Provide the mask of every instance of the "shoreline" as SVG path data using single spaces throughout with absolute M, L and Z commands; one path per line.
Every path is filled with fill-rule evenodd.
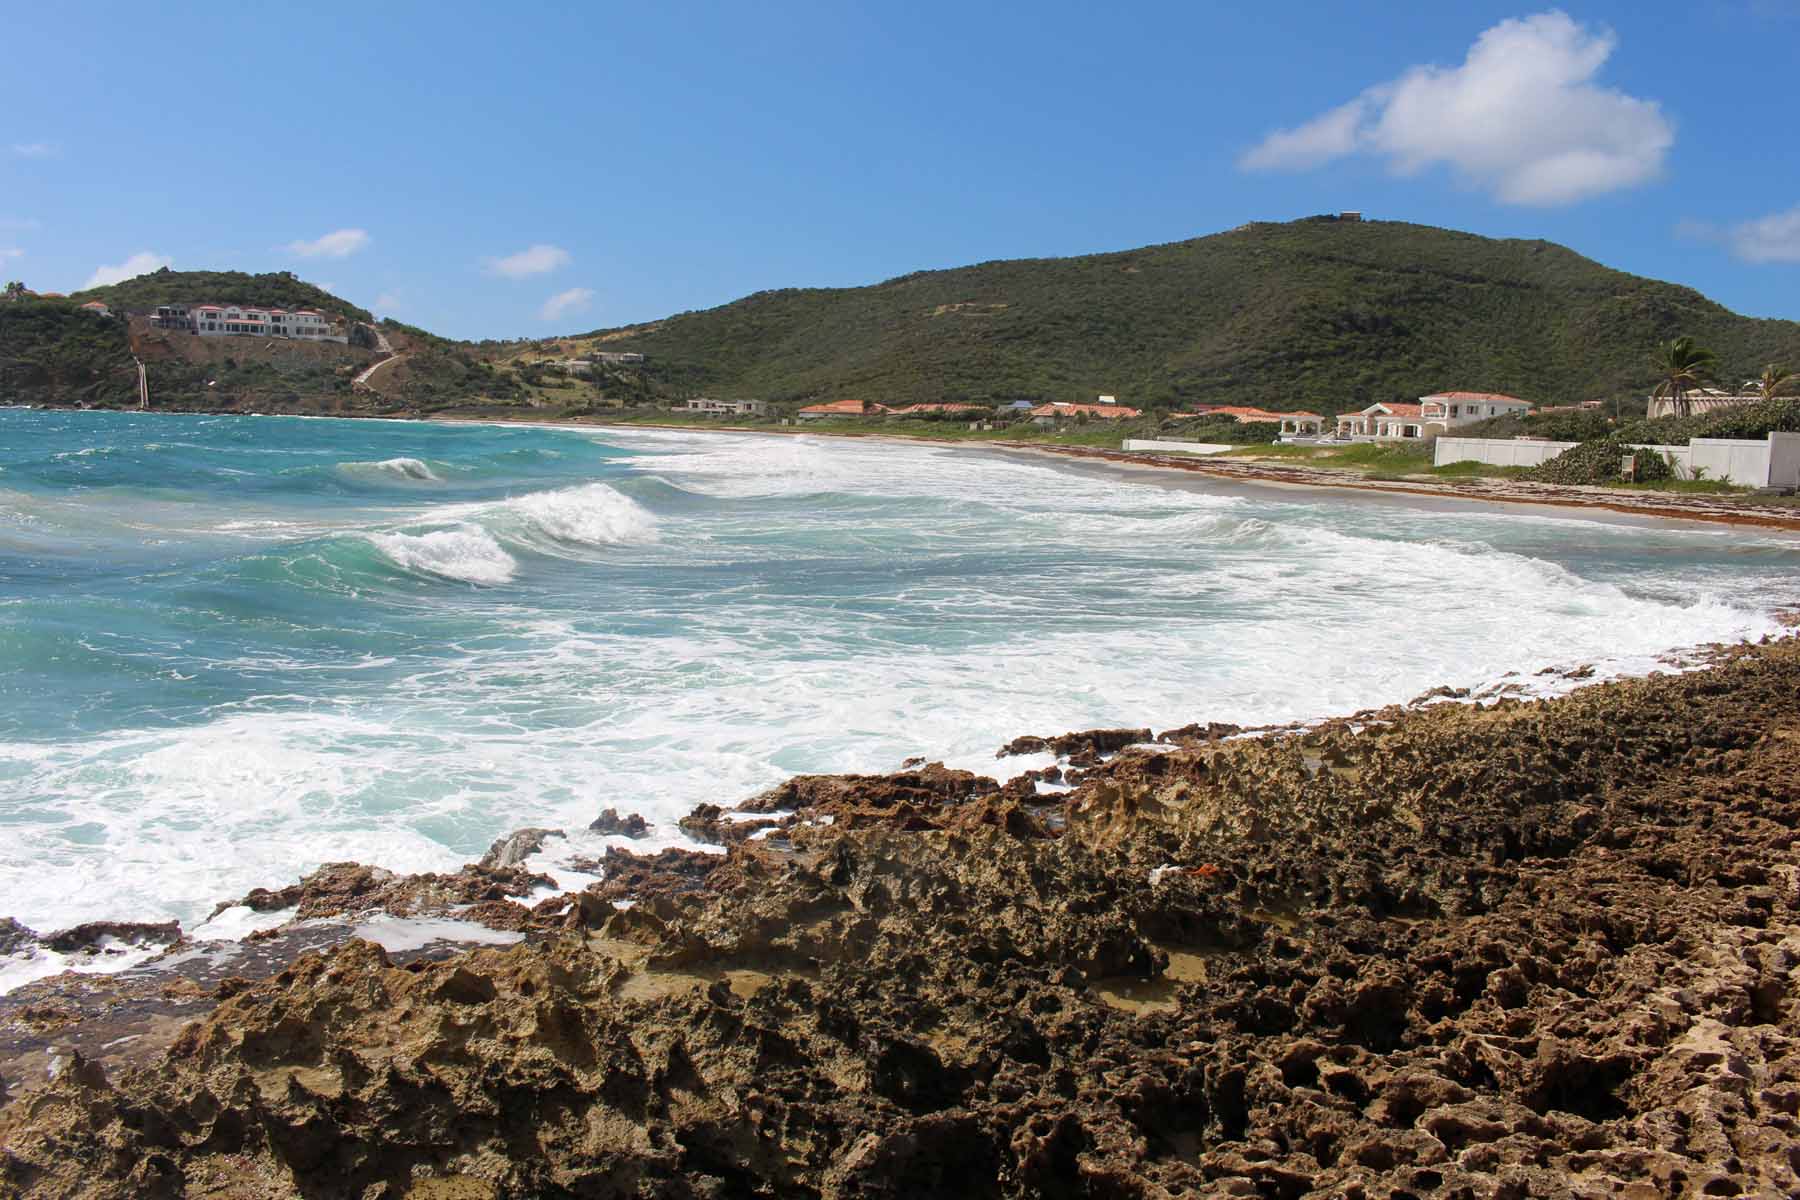
M 613 429 L 688 433 L 818 437 L 1041 455 L 1109 463 L 1119 467 L 1193 475 L 1233 483 L 1312 491 L 1334 491 L 1423 497 L 1480 504 L 1564 508 L 1591 515 L 1602 512 L 1643 518 L 1771 528 L 1800 533 L 1800 509 L 1791 515 L 1707 497 L 1507 480 L 1459 480 L 1451 484 L 1420 480 L 1370 480 L 1341 469 L 1271 464 L 1224 455 L 1190 459 L 1164 454 L 1006 440 L 975 441 L 893 433 L 845 432 L 807 427 L 773 429 L 737 425 L 697 426 L 643 422 L 566 422 L 453 417 L 384 418 L 498 426 L 539 426 L 578 432 Z
M 1590 516 L 1607 513 L 1631 517 L 1800 532 L 1800 507 L 1791 514 L 1721 498 L 1598 487 L 1477 478 L 1440 482 L 1424 479 L 1373 480 L 1343 469 L 1278 464 L 1223 455 L 1189 459 L 1163 454 L 999 439 L 979 441 L 887 432 L 839 432 L 813 427 L 772 428 L 725 424 L 700 425 L 482 416 L 266 412 L 158 409 L 149 412 L 181 416 L 283 417 L 314 419 L 546 428 L 575 432 L 647 430 L 701 435 L 721 433 L 782 437 L 805 436 L 1031 454 L 1110 463 L 1115 466 L 1202 477 L 1235 484 L 1299 490 L 1417 497 L 1489 505 L 1563 509 Z M 102 410 L 41 406 L 18 406 L 30 411 L 111 411 L 139 415 L 135 410 Z
M 1155 461 L 1145 462 L 1137 461 L 1150 456 L 1114 454 L 1110 452 L 1069 452 L 1068 448 L 1032 446 L 1015 443 L 962 443 L 951 441 L 926 442 L 930 445 L 985 450 L 997 456 L 1047 454 L 1055 464 L 1072 468 L 1125 472 L 1148 471 L 1158 475 L 1171 465 Z M 447 423 L 489 426 L 505 426 L 516 425 L 586 434 L 609 427 L 583 423 L 528 422 L 474 420 L 459 420 Z M 86 924 L 117 924 L 146 925 L 154 923 L 167 923 L 165 919 L 169 914 L 150 916 L 127 917 L 115 912 L 104 912 L 97 914 L 82 913 L 79 917 L 65 918 L 79 920 Z M 1591 667 L 1578 660 L 1563 660 L 1553 662 L 1537 673 L 1542 674 L 1579 669 L 1591 671 Z M 1704 644 L 1671 646 L 1658 652 L 1667 662 L 1705 648 Z M 886 440 L 901 444 L 916 445 L 925 439 L 860 435 L 849 435 L 867 440 Z M 643 426 L 656 433 L 684 434 L 692 431 L 684 426 Z M 1501 686 L 1504 680 L 1516 676 L 1518 671 L 1510 670 L 1495 678 L 1483 680 L 1481 686 L 1496 688 Z M 1175 486 L 1195 472 L 1180 470 L 1181 464 L 1174 464 L 1178 474 L 1165 477 L 1162 481 Z M 1678 519 L 1663 515 L 1619 514 L 1628 518 L 1656 520 Z M 761 432 L 740 427 L 732 427 L 716 430 L 736 434 Z M 1449 503 L 1474 503 L 1462 497 L 1433 497 L 1428 498 L 1444 500 Z M 1587 513 L 1588 518 L 1597 520 L 1618 519 L 1611 514 Z M 260 880 L 258 886 L 279 887 L 286 881 Z M 1523 698 L 1538 698 L 1546 693 L 1540 692 L 1515 692 Z M 1258 481 L 1251 481 L 1256 486 L 1274 486 L 1279 487 L 1298 486 Z M 184 929 L 183 933 L 190 933 L 207 922 L 197 922 Z M 369 418 L 399 422 L 411 421 L 411 418 Z M 1316 717 L 1317 723 L 1334 719 L 1330 714 Z M 781 431 L 794 435 L 805 435 L 809 430 Z M 1125 713 L 1119 719 L 1136 719 L 1139 714 Z M 19 914 L 0 911 L 0 920 Z M 39 927 L 46 931 L 56 931 L 54 925 L 46 924 Z M 1298 722 L 1282 728 L 1297 728 L 1309 722 Z M 1341 489 L 1347 491 L 1369 492 L 1379 489 Z M 370 863 L 377 869 L 387 869 L 384 864 Z M 1096 719 L 1112 719 L 1112 714 L 1104 714 Z M 867 769 L 876 770 L 883 769 L 878 765 L 872 764 Z M 1609 678 L 1631 678 L 1629 674 Z M 1604 657 L 1592 661 L 1605 662 Z M 1234 479 L 1227 482 L 1242 483 Z M 0 933 L 4 933 L 4 928 L 0 925 Z M 628 430 L 633 427 L 616 427 Z M 1630 670 L 1640 669 L 1633 665 Z M 1484 503 L 1497 503 L 1491 500 Z
M 1188 727 L 1150 748 L 1136 729 L 1022 739 L 1007 749 L 1058 753 L 1054 795 L 927 765 L 884 776 L 799 776 L 726 814 L 704 805 L 689 820 L 722 854 L 610 855 L 606 883 L 529 909 L 529 879 L 496 842 L 494 862 L 448 877 L 401 880 L 419 896 L 511 916 L 518 944 L 434 955 L 317 943 L 255 978 L 218 971 L 107 1000 L 95 977 L 7 1004 L 0 1179 L 25 1195 L 114 1196 L 135 1163 L 158 1158 L 188 1186 L 226 1183 L 250 1165 L 278 1196 L 290 1170 L 356 1194 L 374 1178 L 433 1179 L 475 1197 L 520 1197 L 620 1168 L 697 1184 L 726 1163 L 768 1186 L 819 1189 L 838 1173 L 909 1179 L 910 1153 L 1045 1186 L 1076 1168 L 1055 1149 L 1059 1128 L 1079 1129 L 1083 1172 L 1105 1171 L 1127 1195 L 1241 1181 L 1291 1194 L 1356 1185 L 1476 1187 L 1532 1169 L 1543 1181 L 1726 1178 L 1747 1195 L 1795 1187 L 1785 1095 L 1800 1094 L 1800 986 L 1786 980 L 1800 934 L 1800 754 L 1785 733 L 1800 721 L 1800 638 L 1719 648 L 1698 672 L 1601 682 L 1549 700 L 1398 706 L 1250 739 L 1231 726 Z M 346 869 L 266 899 L 357 911 L 396 883 Z M 1724 1131 L 1718 1144 L 1663 1138 L 1664 1115 L 1699 1108 Z M 683 1144 L 725 1122 L 729 1156 L 656 1155 L 659 1137 Z M 531 1136 L 494 1129 L 493 1112 L 530 1114 Z M 213 1135 L 157 1139 L 198 1119 Z M 412 1110 L 422 1085 L 452 1102 Z

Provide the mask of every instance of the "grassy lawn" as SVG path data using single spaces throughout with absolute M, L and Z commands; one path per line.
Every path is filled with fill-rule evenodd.
M 1299 445 L 1275 443 L 1241 447 L 1231 452 L 1234 457 L 1265 459 L 1297 460 L 1320 466 L 1397 474 L 1422 473 L 1431 470 L 1431 451 L 1427 446 L 1416 443 L 1354 443 L 1342 446 Z

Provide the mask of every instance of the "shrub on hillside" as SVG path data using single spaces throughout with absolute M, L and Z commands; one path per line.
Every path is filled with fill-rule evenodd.
M 1800 398 L 1782 397 L 1703 414 L 1681 417 L 1665 417 L 1635 421 L 1621 427 L 1617 435 L 1631 442 L 1685 446 L 1694 437 L 1758 440 L 1764 438 L 1771 432 L 1800 432 Z
M 1671 478 L 1674 472 L 1666 459 L 1656 452 L 1634 449 L 1630 440 L 1616 436 L 1585 442 L 1526 472 L 1522 478 L 1561 484 L 1605 484 L 1621 482 L 1621 461 L 1628 455 L 1635 455 L 1635 478 L 1639 483 Z

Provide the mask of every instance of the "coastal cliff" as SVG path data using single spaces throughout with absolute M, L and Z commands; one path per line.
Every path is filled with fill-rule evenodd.
M 423 896 L 527 935 L 522 945 L 400 964 L 364 941 L 301 957 L 261 980 L 225 980 L 162 1054 L 130 1062 L 67 1057 L 47 1083 L 8 1078 L 0 1125 L 0 1191 L 27 1196 L 406 1197 L 643 1196 L 1532 1196 L 1791 1195 L 1800 1190 L 1800 863 L 1800 641 L 1723 650 L 1706 670 L 1591 686 L 1557 700 L 1419 704 L 1250 738 L 1227 726 L 1105 731 L 1008 748 L 1055 750 L 1062 765 L 1006 783 L 926 764 L 891 776 L 804 776 L 725 814 L 705 806 L 683 826 L 725 853 L 611 854 L 601 885 L 534 905 L 506 846 L 461 876 L 420 885 L 347 866 L 256 902 L 315 911 Z M 53 1002 L 8 1020 L 57 1026 Z

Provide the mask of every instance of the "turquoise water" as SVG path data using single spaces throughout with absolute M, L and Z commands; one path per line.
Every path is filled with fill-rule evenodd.
M 1269 490 L 1235 492 L 994 452 L 825 439 L 293 419 L 0 411 L 0 912 L 45 929 L 99 917 L 199 920 L 219 901 L 341 858 L 408 870 L 453 868 L 520 825 L 581 828 L 606 806 L 645 813 L 671 842 L 673 821 L 698 801 L 734 802 L 797 771 L 889 770 L 910 754 L 992 767 L 992 749 L 1017 734 L 1104 725 L 1300 719 L 1407 698 L 1440 683 L 1479 685 L 1561 664 L 1642 671 L 1673 647 L 1766 633 L 1800 577 L 1800 541 L 1780 535 Z

